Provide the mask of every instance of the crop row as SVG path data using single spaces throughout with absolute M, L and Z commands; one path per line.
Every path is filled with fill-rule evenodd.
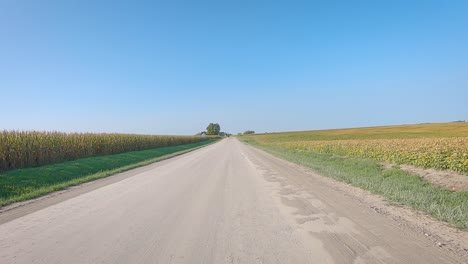
M 208 139 L 198 136 L 166 136 L 144 135 L 116 134 L 71 133 L 51 132 L 21 131 L 4 131 L 0 133 L 0 171 L 39 166 L 59 162 L 94 156 L 114 154 L 148 149 L 162 147 L 186 144 L 202 141 Z
M 312 151 L 322 153 L 352 157 L 369 158 L 377 161 L 418 166 L 418 167 L 448 170 L 464 173 L 468 173 L 468 137 L 453 137 L 451 138 L 418 138 L 402 139 L 336 140 L 312 141 L 301 141 L 279 142 L 274 144 L 286 148 L 304 151 Z

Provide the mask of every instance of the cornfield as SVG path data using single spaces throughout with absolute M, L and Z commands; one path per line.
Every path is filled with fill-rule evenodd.
M 208 139 L 198 136 L 166 136 L 144 135 L 118 134 L 71 133 L 24 131 L 4 131 L 0 133 L 0 171 L 38 166 L 65 161 L 73 160 L 86 157 L 115 154 L 134 151 L 199 142 Z
M 420 167 L 454 171 L 466 174 L 468 173 L 468 123 L 464 122 L 457 123 L 429 124 L 347 129 L 296 132 L 261 134 L 247 137 L 261 145 L 322 153 L 351 157 L 367 158 L 382 162 L 411 165 Z

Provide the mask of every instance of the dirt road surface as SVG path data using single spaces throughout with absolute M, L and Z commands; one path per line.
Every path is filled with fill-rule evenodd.
M 423 233 L 403 227 L 391 217 L 377 213 L 343 192 L 326 184 L 318 176 L 314 176 L 304 170 L 241 143 L 236 138 L 230 138 L 181 156 L 129 172 L 118 180 L 111 180 L 87 191 L 72 190 L 77 195 L 57 195 L 2 212 L 3 222 L 0 222 L 0 263 L 217 263 L 464 263 L 465 259 L 449 252 L 426 237 Z

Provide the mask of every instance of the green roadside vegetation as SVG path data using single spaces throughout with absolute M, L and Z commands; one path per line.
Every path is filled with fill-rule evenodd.
M 256 140 L 256 136 L 241 136 L 240 139 L 249 144 L 264 150 L 278 157 L 309 168 L 321 175 L 335 179 L 369 191 L 382 196 L 386 199 L 394 204 L 408 206 L 421 211 L 461 229 L 468 230 L 468 192 L 464 191 L 454 192 L 442 187 L 434 186 L 417 175 L 412 174 L 402 170 L 397 167 L 386 169 L 378 162 L 370 159 L 338 156 L 330 153 L 322 153 L 293 149 L 276 145 L 263 144 Z
M 39 167 L 13 170 L 0 173 L 0 206 L 1 206 L 41 196 L 51 192 L 112 175 L 121 172 L 146 165 L 191 151 L 202 147 L 217 141 L 219 139 L 211 139 L 204 141 L 182 145 L 157 148 L 148 150 L 128 152 L 119 154 L 86 158 L 55 164 L 47 165 Z

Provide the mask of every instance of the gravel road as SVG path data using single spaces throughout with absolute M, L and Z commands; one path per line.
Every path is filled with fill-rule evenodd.
M 35 201 L 0 213 L 0 263 L 217 263 L 439 263 L 463 263 L 463 259 L 435 244 L 422 233 L 402 226 L 392 218 L 374 211 L 353 199 L 346 193 L 323 183 L 319 176 L 313 176 L 305 170 L 241 143 L 236 138 L 228 138 L 207 147 L 167 160 Z

